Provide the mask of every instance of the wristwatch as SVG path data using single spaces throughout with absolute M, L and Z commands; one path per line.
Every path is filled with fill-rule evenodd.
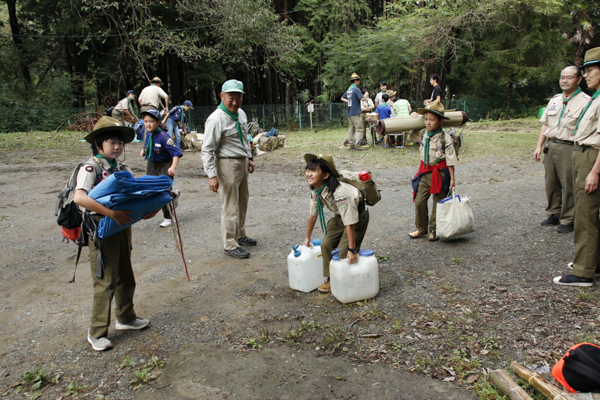
M 357 254 L 358 253 L 357 248 L 348 248 L 348 251 L 354 254 Z

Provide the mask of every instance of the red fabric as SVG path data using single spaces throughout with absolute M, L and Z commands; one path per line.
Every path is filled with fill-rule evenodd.
M 432 172 L 432 176 L 431 180 L 430 191 L 431 194 L 436 194 L 441 192 L 442 186 L 442 180 L 440 175 L 439 170 L 446 167 L 446 161 L 444 160 L 439 163 L 440 164 L 430 166 L 427 168 L 425 168 L 425 164 L 422 160 L 419 169 L 415 176 L 415 178 L 420 175 L 430 172 Z M 413 191 L 413 197 L 417 194 Z
M 78 237 L 79 237 L 81 232 L 81 228 L 67 229 L 63 226 L 62 229 L 62 233 L 64 237 L 71 241 L 75 242 Z

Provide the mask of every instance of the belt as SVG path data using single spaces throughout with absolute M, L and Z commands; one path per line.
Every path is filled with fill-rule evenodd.
M 249 157 L 246 156 L 238 156 L 234 157 L 217 157 L 217 159 L 245 159 Z
M 554 143 L 557 143 L 569 145 L 573 145 L 573 143 L 572 141 L 568 141 L 555 138 L 550 138 L 552 139 L 547 139 L 550 141 Z
M 594 147 L 585 145 L 581 145 L 574 143 L 573 146 L 573 150 L 576 151 L 582 152 L 582 153 L 589 149 L 595 149 Z

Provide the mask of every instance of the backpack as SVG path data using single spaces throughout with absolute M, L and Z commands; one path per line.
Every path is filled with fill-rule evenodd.
M 456 131 L 453 127 L 451 130 L 447 132 L 452 138 L 452 143 L 454 151 L 458 161 L 458 152 L 460 144 L 460 139 L 456 136 Z M 442 134 L 441 141 L 442 147 L 445 152 L 446 146 L 446 136 Z
M 552 369 L 552 376 L 571 393 L 580 392 L 587 392 L 600 393 L 600 347 L 589 343 L 581 343 L 571 347 Z
M 94 185 L 98 184 L 102 179 L 102 171 L 99 165 L 89 162 L 85 162 L 78 165 L 73 171 L 69 180 L 57 197 L 55 209 L 55 216 L 57 216 L 57 224 L 60 225 L 64 239 L 72 241 L 78 245 L 78 250 L 75 267 L 76 269 L 80 256 L 82 247 L 88 245 L 88 238 L 86 226 L 91 220 L 87 211 L 84 213 L 77 204 L 73 202 L 77 176 L 82 166 L 93 168 L 96 175 L 96 179 Z M 75 273 L 73 277 L 71 282 L 75 282 Z
M 364 201 L 367 205 L 372 206 L 379 202 L 381 199 L 381 195 L 378 189 L 376 184 L 371 177 L 366 181 L 360 180 L 358 172 L 353 172 L 345 170 L 339 170 L 340 177 L 339 181 L 347 183 L 353 186 L 359 190 L 363 196 Z

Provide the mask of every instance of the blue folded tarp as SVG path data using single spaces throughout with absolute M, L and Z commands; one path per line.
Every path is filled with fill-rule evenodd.
M 172 200 L 169 190 L 174 182 L 168 176 L 153 176 L 147 175 L 135 179 L 131 173 L 125 171 L 121 171 L 113 174 L 104 180 L 90 191 L 88 195 L 99 203 L 106 207 L 117 210 L 126 210 L 131 211 L 130 217 L 134 220 L 130 223 L 119 226 L 113 219 L 106 217 L 101 219 L 98 225 L 98 234 L 100 238 L 106 238 L 141 220 L 145 214 L 158 210 Z

